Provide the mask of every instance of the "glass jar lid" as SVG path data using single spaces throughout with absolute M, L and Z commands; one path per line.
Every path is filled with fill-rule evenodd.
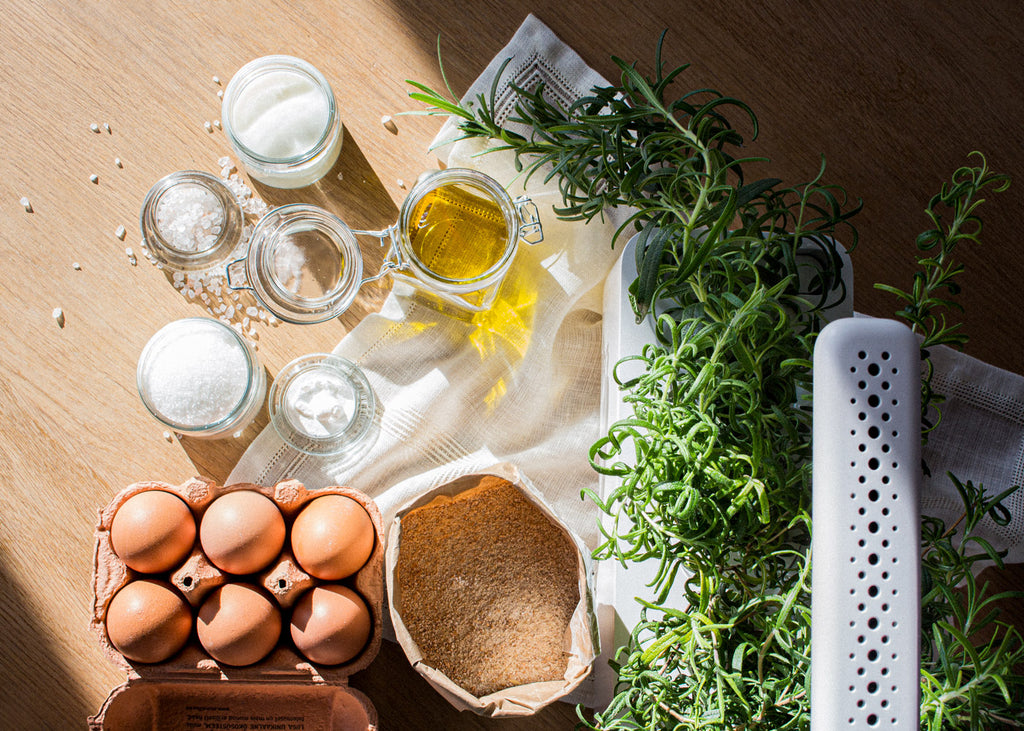
M 271 210 L 258 222 L 251 236 L 248 254 L 244 262 L 245 283 L 240 286 L 252 289 L 261 303 L 277 317 L 287 322 L 302 324 L 322 322 L 337 316 L 348 308 L 357 295 L 361 282 L 363 263 L 358 244 L 351 229 L 334 215 L 318 207 L 304 204 L 291 204 Z M 238 288 L 240 284 L 234 280 L 236 262 L 228 267 L 230 286 Z
M 235 195 L 218 177 L 202 171 L 186 170 L 167 175 L 152 186 L 145 197 L 140 214 L 140 227 L 146 245 L 157 263 L 176 270 L 193 271 L 209 269 L 223 264 L 231 256 L 241 239 L 244 223 L 242 209 Z
M 297 358 L 283 368 L 271 385 L 268 406 L 271 423 L 285 442 L 302 453 L 319 456 L 335 456 L 354 459 L 371 447 L 376 409 L 376 400 L 365 374 L 353 363 L 337 355 L 318 353 Z

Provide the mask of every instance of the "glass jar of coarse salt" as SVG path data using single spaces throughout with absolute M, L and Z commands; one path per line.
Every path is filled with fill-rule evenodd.
M 153 259 L 159 266 L 175 271 L 197 271 L 218 268 L 232 255 L 242 238 L 244 227 L 244 217 L 239 201 L 231 190 L 216 176 L 201 171 L 184 170 L 167 175 L 152 186 L 144 199 L 140 214 L 140 228 L 145 244 Z
M 261 410 L 266 392 L 266 376 L 252 346 L 231 327 L 217 320 L 199 317 L 177 320 L 163 327 L 152 337 L 142 351 L 137 367 L 137 386 L 143 404 L 156 419 L 179 434 L 209 438 L 222 437 L 243 430 Z
M 272 55 L 251 60 L 233 76 L 224 93 L 222 105 L 222 122 L 224 130 L 240 162 L 253 179 L 275 188 L 297 188 L 310 185 L 325 175 L 335 164 L 341 148 L 343 127 L 332 89 L 324 76 L 306 61 L 288 55 Z

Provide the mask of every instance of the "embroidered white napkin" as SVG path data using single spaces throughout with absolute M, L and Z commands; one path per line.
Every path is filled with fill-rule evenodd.
M 517 464 L 589 548 L 597 545 L 596 507 L 580 498 L 583 488 L 596 488 L 598 478 L 588 464 L 588 447 L 597 439 L 601 350 L 601 286 L 618 252 L 611 247 L 614 222 L 570 223 L 557 220 L 550 207 L 561 202 L 555 184 L 541 185 L 538 175 L 524 191 L 509 154 L 476 155 L 483 143 L 468 140 L 439 150 L 450 167 L 472 167 L 488 173 L 516 195 L 527 192 L 540 209 L 545 241 L 533 247 L 522 244 L 491 311 L 461 320 L 437 312 L 406 291 L 392 291 L 379 314 L 368 316 L 341 341 L 333 352 L 358 364 L 365 372 L 380 404 L 379 435 L 373 448 L 356 462 L 304 456 L 288 447 L 270 426 L 257 437 L 227 479 L 268 484 L 287 477 L 298 479 L 310 487 L 350 484 L 375 498 L 388 525 L 398 506 L 426 489 L 464 473 L 504 460 Z M 522 86 L 544 82 L 550 93 L 567 103 L 606 82 L 532 15 L 466 96 L 490 89 L 488 75 L 510 56 L 505 78 Z M 501 96 L 505 116 L 510 109 L 511 95 Z

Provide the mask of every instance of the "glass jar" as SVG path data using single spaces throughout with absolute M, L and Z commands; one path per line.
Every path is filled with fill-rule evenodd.
M 142 351 L 137 367 L 137 388 L 144 406 L 158 421 L 178 433 L 194 437 L 215 438 L 242 431 L 260 411 L 266 392 L 266 377 L 252 346 L 231 327 L 217 320 L 201 317 L 181 319 L 170 323 L 154 334 Z
M 268 405 L 271 423 L 284 441 L 295 449 L 305 454 L 353 459 L 364 453 L 371 446 L 376 410 L 376 400 L 365 374 L 354 363 L 333 354 L 310 354 L 296 359 L 284 367 L 274 380 L 269 392 Z
M 521 241 L 533 245 L 544 239 L 536 207 L 526 195 L 513 200 L 497 181 L 476 170 L 452 168 L 423 175 L 400 206 L 398 222 L 383 231 L 353 230 L 332 214 L 314 206 L 295 204 L 273 209 L 255 226 L 247 258 L 231 262 L 226 269 L 230 288 L 252 290 L 263 305 L 280 319 L 295 323 L 320 322 L 335 317 L 350 306 L 361 285 L 388 275 L 472 312 L 489 309 Z M 389 249 L 382 267 L 375 275 L 362 279 L 363 265 L 356 235 L 372 237 Z
M 291 189 L 310 185 L 325 175 L 335 164 L 341 148 L 343 127 L 330 84 L 318 70 L 306 61 L 288 55 L 272 55 L 251 60 L 233 76 L 224 93 L 222 104 L 222 120 L 223 128 L 240 162 L 252 178 L 271 187 Z
M 469 310 L 480 311 L 489 308 L 517 250 L 519 240 L 534 245 L 544 239 L 535 204 L 524 196 L 513 200 L 502 186 L 490 176 L 472 169 L 450 168 L 423 174 L 410 191 L 400 208 L 398 224 L 387 232 L 394 242 L 386 263 L 394 277 Z
M 240 204 L 233 192 L 217 177 L 203 171 L 185 170 L 167 175 L 151 187 L 144 199 L 140 214 L 140 228 L 146 247 L 159 267 L 180 271 L 199 271 L 223 266 L 234 252 L 242 237 L 244 226 L 244 218 Z
M 354 299 L 362 282 L 363 264 L 357 241 L 351 229 L 334 215 L 318 207 L 305 204 L 290 204 L 273 209 L 260 219 L 251 234 L 247 256 L 230 263 L 227 268 L 228 285 L 233 289 L 250 289 L 263 306 L 278 318 L 291 323 L 304 324 L 321 322 L 335 317 L 348 308 Z

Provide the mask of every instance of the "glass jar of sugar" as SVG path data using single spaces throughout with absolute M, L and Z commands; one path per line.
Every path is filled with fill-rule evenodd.
M 244 429 L 261 410 L 266 392 L 266 376 L 253 347 L 230 326 L 210 318 L 187 318 L 172 322 L 158 331 L 142 350 L 137 369 L 137 386 L 143 404 L 158 421 L 178 433 L 190 436 L 214 438 L 236 433 Z
M 244 227 L 244 217 L 239 201 L 229 188 L 217 177 L 202 171 L 184 170 L 166 176 L 153 185 L 144 199 L 140 214 L 140 228 L 147 248 L 159 267 L 177 271 L 199 271 L 221 266 L 233 253 L 241 240 Z
M 222 105 L 223 128 L 240 162 L 253 179 L 275 188 L 297 188 L 310 185 L 325 175 L 335 164 L 342 144 L 342 124 L 332 89 L 324 76 L 306 61 L 286 55 L 273 55 L 255 59 L 245 65 L 233 76 L 224 93 Z
M 280 371 L 270 387 L 268 408 L 272 425 L 285 442 L 302 453 L 319 456 L 332 456 L 346 461 L 360 456 L 371 446 L 375 428 L 376 400 L 365 374 L 353 363 L 337 355 L 317 353 L 296 358 Z

